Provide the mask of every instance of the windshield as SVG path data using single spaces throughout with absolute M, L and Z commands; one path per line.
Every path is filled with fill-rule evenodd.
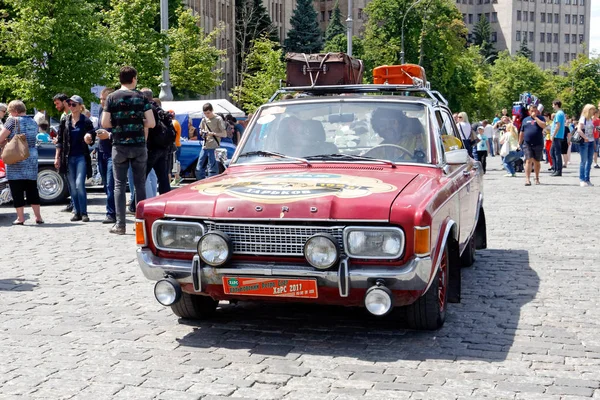
M 296 162 L 339 160 L 350 162 L 364 160 L 384 162 L 430 163 L 429 141 L 426 108 L 424 104 L 394 101 L 353 101 L 336 99 L 333 101 L 326 101 L 283 103 L 274 103 L 261 109 L 251 129 L 244 134 L 246 138 L 243 145 L 233 163 Z

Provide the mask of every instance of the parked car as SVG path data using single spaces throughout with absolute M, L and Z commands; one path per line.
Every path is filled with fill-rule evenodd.
M 213 315 L 219 300 L 241 301 L 246 300 L 311 303 L 363 307 L 374 316 L 385 316 L 394 309 L 401 309 L 409 327 L 416 329 L 438 329 L 444 324 L 448 303 L 460 301 L 461 267 L 472 265 L 476 249 L 486 247 L 486 226 L 483 205 L 483 176 L 481 165 L 468 156 L 444 98 L 429 89 L 423 77 L 409 84 L 295 87 L 281 89 L 273 100 L 286 93 L 302 93 L 301 98 L 271 102 L 258 108 L 226 172 L 142 202 L 137 206 L 136 224 L 137 256 L 143 275 L 155 282 L 154 297 L 181 318 L 203 319 Z

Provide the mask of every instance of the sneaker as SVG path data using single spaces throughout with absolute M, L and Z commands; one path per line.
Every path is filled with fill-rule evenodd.
M 594 186 L 590 181 L 586 181 L 588 182 L 585 182 L 588 187 L 593 187 Z
M 515 177 L 516 175 L 517 174 L 512 174 L 508 173 L 510 174 L 505 174 L 504 177 Z
M 127 214 L 135 215 L 136 214 L 136 210 L 134 209 L 128 208 L 127 210 Z
M 116 223 L 116 219 L 115 218 L 110 216 L 106 216 L 104 220 L 103 219 L 102 224 L 114 224 Z
M 580 183 L 580 187 L 587 187 L 587 183 L 582 181 Z
M 598 169 L 600 169 L 600 165 L 596 164 L 595 164 L 593 168 Z
M 59 211 L 63 212 L 72 212 L 73 210 L 73 206 L 74 205 L 70 204 L 68 205 L 64 208 Z
M 109 231 L 109 233 L 111 233 L 119 235 L 123 235 L 126 233 L 126 229 L 125 226 L 119 226 L 115 224 Z
M 82 220 L 82 216 L 79 214 L 75 214 L 71 217 L 70 221 L 73 222 L 80 221 Z
M 90 220 L 87 214 L 83 214 L 81 217 L 82 222 L 89 222 Z

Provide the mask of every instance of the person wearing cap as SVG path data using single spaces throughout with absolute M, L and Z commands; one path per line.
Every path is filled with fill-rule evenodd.
M 85 185 L 86 177 L 92 177 L 92 170 L 91 159 L 88 146 L 92 144 L 96 137 L 96 132 L 93 126 L 92 121 L 82 114 L 83 108 L 83 100 L 79 95 L 74 95 L 68 100 L 68 105 L 71 112 L 66 118 L 61 121 L 61 125 L 56 146 L 55 166 L 62 173 L 66 173 L 69 181 L 74 208 L 74 214 L 70 221 L 79 221 L 88 222 L 89 218 L 87 212 L 87 197 Z

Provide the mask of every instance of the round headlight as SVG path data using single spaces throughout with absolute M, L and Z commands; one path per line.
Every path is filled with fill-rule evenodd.
M 339 257 L 339 253 L 337 243 L 331 235 L 323 234 L 318 234 L 308 239 L 304 246 L 304 254 L 306 259 L 314 268 L 325 269 L 329 268 L 335 264 Z
M 154 291 L 155 297 L 160 304 L 165 306 L 169 306 L 179 301 L 181 297 L 181 288 L 178 282 L 170 277 L 165 279 L 160 280 L 155 284 Z
M 213 266 L 220 266 L 226 263 L 229 259 L 231 255 L 231 249 L 229 237 L 225 233 L 218 231 L 211 231 L 201 237 L 198 243 L 198 253 L 201 259 L 207 264 Z
M 387 287 L 383 286 L 373 286 L 368 289 L 366 293 L 364 302 L 367 309 L 372 315 L 379 316 L 383 316 L 387 314 L 392 308 L 392 302 L 391 293 Z

